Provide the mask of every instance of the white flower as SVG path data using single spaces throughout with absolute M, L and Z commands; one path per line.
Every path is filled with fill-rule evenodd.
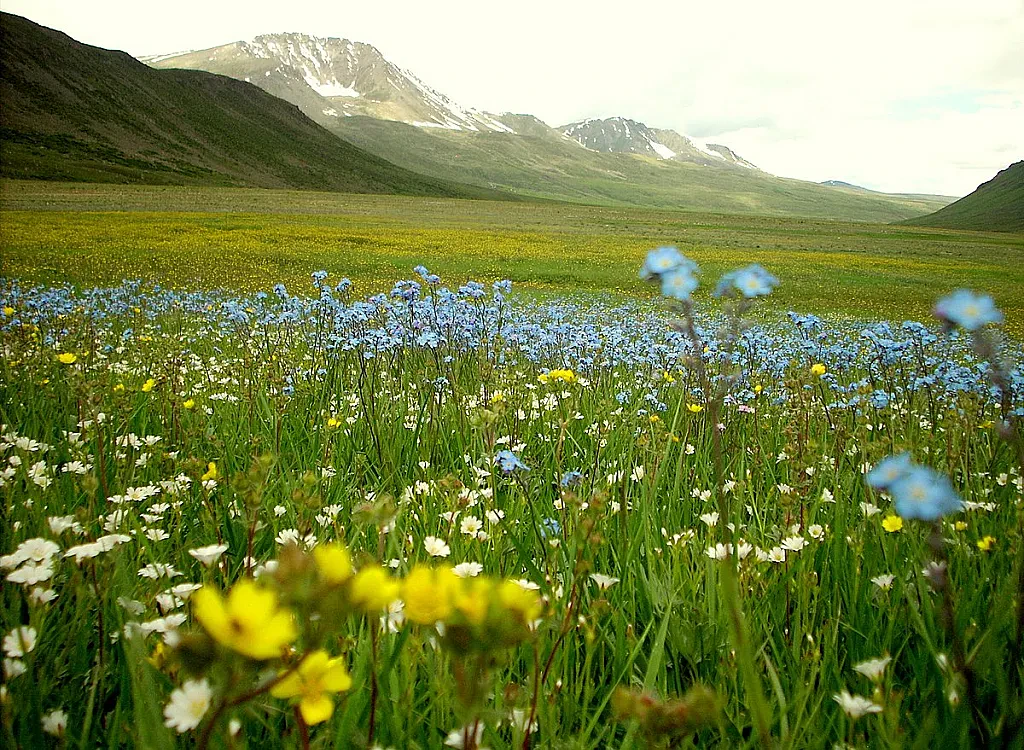
M 52 589 L 44 589 L 37 586 L 30 591 L 30 599 L 33 603 L 42 605 L 50 602 L 57 598 L 56 592 Z
M 467 737 L 471 740 L 469 747 L 480 748 L 480 744 L 485 726 L 482 722 L 478 722 L 473 726 L 468 726 L 462 729 L 458 729 L 449 733 L 445 740 L 445 745 L 458 750 L 464 750 L 467 746 L 465 743 Z
M 453 573 L 460 578 L 474 577 L 480 574 L 484 568 L 479 562 L 464 562 L 457 565 L 453 568 Z
M 834 503 L 835 501 L 833 494 L 829 489 L 826 488 L 822 490 L 821 498 L 823 502 Z
M 787 538 L 781 542 L 781 547 L 786 550 L 793 552 L 798 552 L 804 548 L 807 545 L 807 541 L 801 536 L 796 535 Z
M 645 476 L 645 469 L 643 465 L 639 465 L 633 468 L 631 473 L 631 477 L 632 481 L 637 482 L 642 481 Z
M 67 724 L 67 715 L 63 710 L 57 709 L 43 716 L 41 721 L 43 731 L 57 737 L 63 737 Z
M 475 536 L 483 527 L 482 521 L 478 518 L 474 516 L 465 516 L 460 523 L 460 532 L 468 536 Z
M 598 586 L 602 590 L 606 590 L 620 581 L 620 579 L 602 574 L 598 573 L 594 573 L 589 576 Z
M 816 540 L 820 541 L 824 537 L 825 531 L 824 527 L 818 524 L 813 524 L 808 529 L 808 534 Z
M 214 564 L 228 548 L 224 543 L 217 545 L 211 545 L 199 548 L 189 550 L 189 554 L 205 566 L 208 567 Z
M 874 682 L 880 681 L 888 664 L 892 657 L 886 656 L 881 658 L 871 659 L 860 663 L 854 666 L 854 670 Z
M 860 718 L 870 713 L 881 713 L 882 707 L 869 699 L 862 696 L 851 695 L 848 691 L 844 690 L 839 693 L 834 695 L 833 698 L 847 715 L 854 719 Z
M 48 560 L 38 564 L 28 562 L 7 576 L 6 580 L 12 583 L 19 583 L 25 585 L 33 586 L 39 583 L 50 579 L 53 574 L 53 565 L 52 561 Z
M 716 511 L 711 513 L 705 513 L 700 516 L 700 520 L 704 522 L 708 527 L 715 527 L 719 519 L 719 515 Z
M 861 502 L 860 507 L 862 511 L 866 517 L 870 517 L 881 512 L 879 508 L 873 504 L 868 502 Z
M 153 563 L 145 566 L 138 571 L 138 576 L 155 580 L 160 577 L 172 578 L 182 574 L 172 566 L 171 564 Z
M 767 553 L 767 561 L 774 563 L 784 563 L 786 559 L 786 553 L 784 549 L 778 546 L 776 546 Z
M 12 658 L 21 657 L 34 650 L 37 639 L 37 632 L 33 627 L 23 626 L 14 629 L 8 635 L 4 637 L 2 646 L 5 655 Z
M 48 518 L 48 524 L 51 532 L 58 535 L 69 530 L 77 533 L 81 533 L 82 529 L 81 525 L 75 520 L 74 516 L 68 515 L 66 516 L 53 516 Z
M 451 554 L 451 550 L 448 544 L 443 540 L 433 536 L 429 536 L 424 539 L 424 547 L 427 553 L 433 557 L 447 557 Z
M 181 687 L 172 692 L 169 703 L 164 707 L 165 725 L 181 733 L 194 729 L 199 724 L 209 707 L 212 695 L 208 680 L 189 680 Z
M 5 679 L 9 681 L 10 680 L 25 673 L 27 668 L 24 662 L 19 659 L 5 658 L 3 662 L 3 671 Z
M 280 517 L 284 515 L 287 511 L 285 507 L 281 505 L 276 505 L 273 510 L 276 517 Z

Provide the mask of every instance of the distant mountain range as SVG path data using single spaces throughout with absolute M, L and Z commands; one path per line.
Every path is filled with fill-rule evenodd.
M 593 204 L 890 222 L 930 212 L 950 202 L 940 197 L 891 195 L 831 187 L 773 177 L 726 148 L 625 118 L 589 120 L 553 128 L 530 114 L 490 113 L 463 106 L 383 58 L 374 47 L 346 40 L 274 34 L 207 50 L 148 59 L 149 67 L 123 54 L 88 46 L 19 17 L 3 14 L 0 24 L 0 176 L 20 178 L 230 185 L 506 199 L 517 197 Z
M 125 54 L 83 45 L 63 34 L 5 12 L 0 15 L 0 176 L 22 178 L 184 184 L 206 184 L 463 197 L 497 197 L 497 192 L 416 174 L 354 147 L 315 124 L 292 105 L 246 83 L 200 71 L 154 70 Z
M 992 179 L 982 184 L 972 193 L 932 214 L 910 220 L 904 223 L 923 226 L 989 231 L 1024 232 L 1024 161 L 1019 161 L 1002 170 Z
M 466 183 L 528 197 L 613 205 L 625 204 L 710 211 L 814 216 L 860 220 L 890 221 L 930 212 L 952 200 L 940 196 L 858 195 L 831 190 L 816 184 L 770 176 L 728 148 L 622 117 L 586 120 L 552 128 L 534 115 L 484 112 L 458 103 L 390 61 L 371 45 L 344 39 L 285 33 L 263 35 L 247 42 L 235 42 L 205 50 L 142 58 L 154 67 L 200 69 L 250 82 L 298 106 L 306 115 L 354 145 L 411 170 L 446 180 Z

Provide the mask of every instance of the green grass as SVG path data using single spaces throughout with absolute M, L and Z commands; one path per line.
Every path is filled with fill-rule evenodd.
M 900 196 L 833 188 L 739 168 L 709 167 L 636 155 L 599 153 L 587 150 L 553 133 L 539 136 L 425 130 L 404 124 L 362 117 L 346 117 L 327 125 L 332 131 L 361 148 L 414 171 L 444 179 L 503 190 L 521 196 L 602 205 L 621 205 L 722 213 L 813 217 L 844 220 L 888 222 L 932 212 L 949 202 L 935 196 Z
M 1016 163 L 1001 171 L 991 180 L 981 185 L 971 194 L 929 215 L 910 220 L 905 223 L 922 226 L 954 228 L 958 229 L 998 231 L 1024 233 L 1024 161 Z
M 619 685 L 670 698 L 705 684 L 719 695 L 724 711 L 698 734 L 701 747 L 754 747 L 752 677 L 767 696 L 767 730 L 779 747 L 966 747 L 1006 738 L 1024 706 L 1013 686 L 1022 666 L 1005 661 L 1014 630 L 1015 563 L 1022 550 L 1019 469 L 992 426 L 996 410 L 963 393 L 936 410 L 931 391 L 901 392 L 893 407 L 825 411 L 805 361 L 795 359 L 781 378 L 755 369 L 745 382 L 766 387 L 745 412 L 726 406 L 724 431 L 686 405 L 700 399 L 694 373 L 675 370 L 671 383 L 659 367 L 596 368 L 585 382 L 539 384 L 541 366 L 565 366 L 558 352 L 544 365 L 497 357 L 500 347 L 432 352 L 412 347 L 377 357 L 364 343 L 351 350 L 324 350 L 318 323 L 224 327 L 202 315 L 156 314 L 143 294 L 118 317 L 97 320 L 81 310 L 40 322 L 40 330 L 4 325 L 0 333 L 0 420 L 5 426 L 0 553 L 12 553 L 25 538 L 52 537 L 63 551 L 112 530 L 130 532 L 127 542 L 79 565 L 58 555 L 46 583 L 58 597 L 46 606 L 31 601 L 28 586 L 0 586 L 0 633 L 31 625 L 39 635 L 21 674 L 7 678 L 2 730 L 8 746 L 42 747 L 41 717 L 58 708 L 68 714 L 68 736 L 80 747 L 190 747 L 203 727 L 176 740 L 161 713 L 173 690 L 198 672 L 211 681 L 216 705 L 257 685 L 259 669 L 206 639 L 189 603 L 160 612 L 156 597 L 174 583 L 193 582 L 226 589 L 243 578 L 250 531 L 256 562 L 281 559 L 280 575 L 260 579 L 298 612 L 299 652 L 322 647 L 345 661 L 354 681 L 329 720 L 310 729 L 314 747 L 440 748 L 447 733 L 478 717 L 486 723 L 485 744 L 496 750 L 522 749 L 523 737 L 506 721 L 511 710 L 530 711 L 538 691 L 536 748 L 646 748 L 642 726 L 616 721 L 610 699 Z M 436 648 L 437 630 L 407 623 L 398 633 L 372 633 L 376 621 L 325 598 L 311 561 L 274 540 L 288 529 L 349 545 L 360 563 L 397 561 L 396 577 L 427 561 L 426 536 L 447 539 L 451 563 L 479 561 L 488 575 L 536 581 L 547 602 L 535 635 L 513 648 L 491 651 L 490 678 L 470 691 L 459 647 Z M 958 515 L 943 527 L 955 613 L 952 632 L 941 625 L 939 598 L 918 573 L 931 555 L 928 524 L 910 521 L 897 533 L 882 530 L 891 503 L 864 487 L 861 467 L 901 449 L 951 475 L 965 498 L 994 506 Z M 767 550 L 796 535 L 808 545 L 779 565 L 747 558 L 738 575 L 750 647 L 738 648 L 730 630 L 723 567 L 704 551 L 724 538 L 725 518 L 710 526 L 700 516 L 723 507 L 749 542 Z M 261 695 L 221 715 L 212 747 L 303 747 L 299 724 L 283 700 Z M 126 637 L 123 624 L 182 613 L 188 648 L 168 658 L 157 635 Z M 982 723 L 974 724 L 962 680 L 939 665 L 959 644 L 970 654 Z M 724 441 L 723 475 L 736 478 L 722 505 L 699 496 L 715 486 L 713 434 Z M 852 721 L 832 699 L 842 689 L 872 698 L 882 712 Z M 530 471 L 515 481 L 493 470 L 494 451 L 515 444 Z M 155 498 L 125 504 L 119 520 L 109 495 L 169 481 Z M 888 387 L 922 371 L 902 361 L 869 373 Z M 460 532 L 461 519 L 501 510 L 483 540 Z M 893 658 L 877 688 L 852 667 L 883 654 Z M 220 542 L 229 546 L 219 566 L 204 569 L 188 550 Z M 557 480 L 571 468 L 586 475 L 578 493 L 561 493 Z M 136 572 L 153 563 L 173 565 L 183 574 L 170 581 Z M 69 515 L 84 532 L 51 532 L 46 517 Z M 837 366 L 832 374 L 844 385 L 870 376 L 860 368 Z M 260 453 L 276 459 L 265 475 L 246 474 Z M 666 403 L 657 422 L 649 417 L 647 391 Z M 218 465 L 217 487 L 200 486 L 210 460 Z M 369 717 L 374 677 L 380 689 L 372 738 Z M 71 459 L 89 464 L 82 475 L 57 470 Z M 12 433 L 51 444 L 46 451 L 19 442 Z M 591 572 L 619 579 L 602 592 Z M 227 740 L 228 718 L 239 721 L 239 739 Z M 75 364 L 59 364 L 56 352 L 78 352 Z M 860 503 L 875 502 L 884 512 L 866 516 Z M 996 539 L 987 553 L 976 546 L 987 535 Z M 624 388 L 635 393 L 623 406 L 616 397 Z M 127 436 L 160 436 L 149 446 Z M 871 581 L 892 574 L 891 588 Z
M 321 268 L 356 281 L 360 293 L 384 291 L 422 262 L 451 282 L 510 277 L 520 288 L 541 293 L 591 292 L 650 297 L 650 290 L 635 275 L 641 259 L 650 247 L 673 243 L 699 262 L 708 278 L 744 263 L 759 262 L 784 280 L 769 308 L 874 319 L 928 319 L 935 298 L 962 285 L 991 293 L 1009 317 L 1011 333 L 1020 337 L 1024 306 L 1024 240 L 1021 236 L 866 224 L 617 208 L 429 199 L 260 190 L 48 184 L 8 181 L 0 184 L 0 273 L 44 283 L 115 284 L 126 278 L 142 278 L 181 288 L 267 289 L 278 280 L 297 290 L 306 290 L 310 273 Z

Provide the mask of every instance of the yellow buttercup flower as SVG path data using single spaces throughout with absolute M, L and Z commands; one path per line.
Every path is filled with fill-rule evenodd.
M 269 691 L 275 698 L 290 699 L 297 704 L 303 719 L 309 725 L 314 725 L 328 720 L 333 715 L 334 703 L 329 694 L 348 691 L 353 683 L 342 657 L 330 658 L 327 652 L 321 649 L 312 653 L 303 660 L 297 669 L 286 676 Z
M 153 378 L 149 378 L 142 386 L 141 390 L 146 393 L 150 392 L 155 388 L 156 382 Z
M 493 393 L 490 399 L 490 404 L 496 404 L 505 402 L 505 396 L 503 392 L 499 390 Z
M 823 375 L 828 371 L 824 364 L 820 363 L 814 363 L 810 369 L 811 376 L 819 377 Z
M 670 384 L 675 382 L 675 378 L 666 370 L 663 374 L 663 378 L 665 382 L 670 383 Z
M 343 545 L 335 544 L 318 545 L 313 551 L 313 555 L 322 578 L 330 585 L 339 585 L 352 577 L 353 571 L 350 553 Z
M 494 582 L 490 579 L 483 577 L 464 579 L 462 585 L 456 590 L 454 604 L 455 608 L 465 619 L 470 625 L 480 625 L 487 617 L 491 602 L 494 589 Z
M 408 620 L 421 624 L 429 625 L 448 618 L 454 609 L 454 598 L 462 581 L 448 567 L 435 569 L 422 564 L 414 567 L 404 580 L 402 588 L 402 598 L 405 604 L 404 614 Z
M 256 660 L 263 660 L 279 657 L 296 637 L 296 629 L 292 613 L 288 609 L 279 608 L 276 594 L 272 591 L 261 587 L 251 580 L 242 580 L 229 591 L 226 600 L 215 588 L 205 586 L 193 595 L 195 617 L 214 640 L 243 655 Z
M 329 429 L 335 429 L 341 425 L 341 421 L 336 418 L 332 416 L 327 420 L 326 424 Z
M 216 462 L 212 461 L 208 463 L 207 471 L 201 476 L 201 481 L 205 482 L 212 479 L 215 480 L 219 476 Z
M 691 413 L 696 414 L 702 412 L 704 409 L 705 406 L 693 403 L 688 403 L 687 408 Z
M 990 551 L 995 544 L 997 540 L 991 536 L 987 535 L 980 539 L 976 542 L 977 548 L 982 551 Z
M 378 565 L 369 565 L 360 569 L 353 579 L 349 591 L 349 599 L 352 605 L 368 613 L 375 613 L 385 608 L 394 601 L 399 598 L 400 586 L 385 570 Z
M 760 394 L 763 390 L 763 386 L 759 384 L 756 384 L 753 389 L 755 394 Z
M 194 399 L 190 398 L 182 403 L 183 408 L 187 410 L 191 410 L 195 407 L 195 403 Z
M 546 373 L 542 373 L 538 378 L 539 382 L 546 384 L 552 381 L 560 381 L 566 383 L 571 383 L 575 381 L 576 377 L 573 371 L 568 369 L 551 370 Z
M 506 580 L 499 587 L 498 592 L 499 600 L 505 609 L 517 615 L 526 623 L 530 623 L 540 615 L 542 608 L 540 597 L 535 590 L 525 588 L 514 581 Z
M 886 532 L 893 533 L 902 530 L 903 526 L 903 519 L 897 515 L 889 515 L 882 519 L 882 525 Z
M 122 383 L 117 383 L 113 388 L 114 393 L 119 393 L 124 392 L 125 388 L 124 384 Z
M 69 352 L 65 352 L 58 355 L 57 358 L 61 363 L 68 365 L 74 364 L 78 360 L 77 356 L 73 353 Z
M 6 317 L 10 317 L 14 314 L 15 310 L 14 308 L 6 305 L 3 309 L 3 313 Z
M 968 528 L 968 524 L 963 521 L 956 521 L 953 525 L 954 530 L 960 532 L 958 531 L 963 531 Z

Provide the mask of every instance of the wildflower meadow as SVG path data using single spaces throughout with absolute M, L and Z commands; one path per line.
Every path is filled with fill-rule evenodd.
M 388 294 L 361 296 L 350 281 L 317 271 L 304 289 L 275 286 L 254 294 L 171 290 L 148 281 L 95 289 L 0 280 L 0 499 L 0 627 L 4 661 L 0 705 L 4 747 L 445 748 L 1024 747 L 1024 458 L 1021 348 L 1003 329 L 1011 324 L 983 291 L 949 290 L 923 322 L 827 321 L 809 314 L 763 315 L 759 308 L 784 281 L 755 263 L 709 280 L 674 247 L 648 253 L 639 276 L 650 283 L 649 299 L 613 302 L 594 297 L 537 300 L 513 295 L 512 284 L 445 279 L 420 266 Z

